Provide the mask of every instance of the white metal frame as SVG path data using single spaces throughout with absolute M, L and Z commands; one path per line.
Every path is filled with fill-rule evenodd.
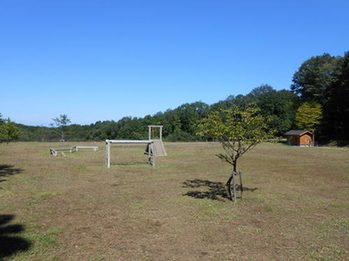
M 154 149 L 153 144 L 155 143 L 151 140 L 106 140 L 106 165 L 109 169 L 110 167 L 110 157 L 111 153 L 110 148 L 110 144 L 149 144 L 150 147 L 149 152 L 149 163 L 154 166 L 155 166 L 155 160 Z

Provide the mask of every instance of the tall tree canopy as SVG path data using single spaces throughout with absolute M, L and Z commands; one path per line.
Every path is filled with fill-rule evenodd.
M 340 57 L 334 57 L 327 53 L 320 56 L 315 56 L 305 61 L 295 73 L 292 80 L 291 90 L 295 92 L 304 101 L 309 101 L 313 100 L 318 102 L 323 105 L 327 99 L 327 90 L 335 80 L 339 72 L 339 63 Z
M 247 96 L 254 97 L 254 101 L 260 109 L 260 113 L 265 117 L 270 119 L 268 123 L 269 128 L 275 130 L 275 134 L 279 136 L 283 135 L 286 131 L 290 129 L 293 124 L 296 106 L 296 96 L 293 92 L 286 90 L 275 91 L 270 85 L 263 85 L 252 90 Z
M 346 52 L 344 56 L 341 60 L 339 64 L 339 72 L 335 81 L 331 85 L 328 91 L 328 103 L 324 107 L 324 120 L 325 130 L 327 135 L 330 139 L 334 139 L 342 141 L 349 141 L 349 52 Z
M 290 129 L 293 123 L 295 111 L 294 107 L 294 101 L 293 103 L 294 98 L 291 92 L 291 96 L 289 91 L 283 90 L 285 91 L 274 91 L 267 93 L 260 97 L 257 103 L 258 107 L 260 107 L 262 115 L 270 118 L 269 124 L 268 124 L 270 128 L 275 129 L 277 135 L 281 136 Z

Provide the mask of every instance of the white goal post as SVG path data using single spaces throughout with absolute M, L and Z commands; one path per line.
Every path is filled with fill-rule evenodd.
M 149 146 L 149 152 L 148 150 L 149 156 L 149 163 L 153 166 L 155 166 L 155 162 L 154 147 L 154 142 L 151 140 L 106 140 L 106 165 L 109 169 L 110 167 L 110 157 L 111 153 L 110 146 L 112 144 L 148 144 Z

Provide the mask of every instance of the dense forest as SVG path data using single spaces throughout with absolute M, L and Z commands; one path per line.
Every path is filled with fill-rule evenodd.
M 298 70 L 294 73 L 290 90 L 276 90 L 268 84 L 264 84 L 251 90 L 247 95 L 232 95 L 211 105 L 199 101 L 183 104 L 176 108 L 140 118 L 127 116 L 117 121 L 99 121 L 90 125 L 83 125 L 73 124 L 65 126 L 66 140 L 77 141 L 98 141 L 108 139 L 148 139 L 148 125 L 163 124 L 163 139 L 170 141 L 195 141 L 201 139 L 197 134 L 197 124 L 213 110 L 227 109 L 233 105 L 237 105 L 242 109 L 252 103 L 259 107 L 262 115 L 271 118 L 269 126 L 275 130 L 278 137 L 282 137 L 285 132 L 291 129 L 307 129 L 316 132 L 317 140 L 324 143 L 334 142 L 338 145 L 347 145 L 349 140 L 349 51 L 342 56 L 332 56 L 328 53 L 318 56 L 314 56 L 302 63 Z M 18 141 L 56 141 L 61 138 L 56 128 L 26 126 L 21 124 L 17 124 L 19 130 Z

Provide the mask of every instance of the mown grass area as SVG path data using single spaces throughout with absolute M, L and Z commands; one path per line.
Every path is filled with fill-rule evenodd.
M 83 150 L 73 153 L 65 152 L 55 157 L 49 154 L 48 148 L 63 146 L 58 143 L 13 143 L 0 145 L 0 260 L 95 260 L 303 260 L 330 261 L 349 260 L 349 150 L 333 148 L 301 148 L 269 143 L 261 144 L 241 158 L 239 168 L 243 173 L 245 190 L 242 198 L 235 203 L 228 200 L 223 184 L 228 179 L 231 168 L 213 155 L 221 150 L 218 143 L 164 143 L 169 156 L 156 158 L 156 167 L 146 164 L 147 156 L 142 154 L 146 145 L 112 145 L 112 164 L 110 169 L 105 167 L 105 143 L 79 143 L 79 145 L 99 146 L 99 151 Z M 65 148 L 78 143 L 66 143 Z

